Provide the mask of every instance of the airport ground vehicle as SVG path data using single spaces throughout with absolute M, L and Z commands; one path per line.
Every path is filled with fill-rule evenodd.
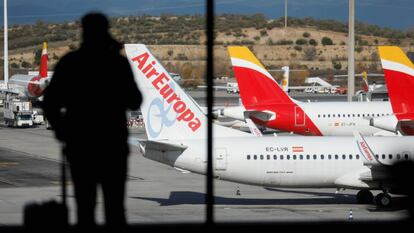
M 226 85 L 227 94 L 228 93 L 235 94 L 239 93 L 238 83 L 228 82 Z
M 40 114 L 36 111 L 33 111 L 32 115 L 33 125 L 40 125 L 44 123 L 44 116 Z
M 10 127 L 29 127 L 33 126 L 33 121 L 32 116 L 33 112 L 31 102 L 29 101 L 24 101 L 17 99 L 13 99 L 11 100 L 6 100 L 4 104 L 4 116 L 5 124 Z

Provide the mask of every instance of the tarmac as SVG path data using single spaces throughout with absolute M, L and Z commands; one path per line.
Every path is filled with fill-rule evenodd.
M 387 209 L 379 208 L 372 204 L 366 205 L 356 204 L 356 190 L 345 190 L 335 194 L 336 189 L 298 189 L 270 188 L 246 185 L 217 180 L 215 180 L 215 204 L 214 211 L 215 221 L 220 223 L 249 222 L 289 222 L 364 221 L 385 221 L 402 220 L 407 217 L 407 212 L 399 204 L 402 197 L 395 197 L 393 206 Z M 46 129 L 44 125 L 34 128 L 10 128 L 0 125 L 0 226 L 21 225 L 23 218 L 22 212 L 26 203 L 36 201 L 40 202 L 52 199 L 60 200 L 59 171 L 60 145 L 54 138 L 53 131 Z M 131 153 L 129 161 L 129 177 L 127 187 L 126 205 L 128 222 L 133 224 L 150 223 L 203 223 L 205 219 L 205 176 L 191 173 L 187 174 L 162 164 L 146 159 L 139 153 L 138 148 L 131 146 Z M 70 222 L 75 222 L 74 212 L 75 208 L 71 184 L 68 180 L 69 194 L 68 200 L 70 211 Z M 130 137 L 146 138 L 144 127 L 130 128 Z M 98 198 L 97 217 L 99 223 L 103 222 L 102 198 Z M 234 99 L 223 95 L 223 100 Z M 203 98 L 201 94 L 193 98 L 197 99 Z

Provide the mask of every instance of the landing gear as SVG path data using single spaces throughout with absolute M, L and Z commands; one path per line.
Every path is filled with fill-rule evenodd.
M 360 190 L 357 194 L 357 200 L 358 204 L 368 204 L 372 203 L 374 197 L 372 193 L 368 190 Z
M 377 206 L 382 207 L 389 207 L 391 205 L 392 201 L 391 196 L 385 192 L 383 193 L 378 194 L 375 198 L 375 203 L 376 201 Z

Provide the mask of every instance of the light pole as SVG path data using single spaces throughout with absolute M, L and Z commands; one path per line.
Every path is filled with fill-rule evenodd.
M 355 92 L 355 70 L 354 66 L 355 58 L 354 54 L 355 40 L 354 29 L 355 23 L 354 25 L 355 15 L 355 0 L 349 0 L 349 18 L 348 47 L 348 85 L 347 98 L 348 102 L 352 102 L 352 98 Z

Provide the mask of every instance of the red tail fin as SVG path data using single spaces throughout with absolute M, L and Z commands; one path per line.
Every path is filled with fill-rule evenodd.
M 399 47 L 393 46 L 379 46 L 379 52 L 381 59 L 382 66 L 384 71 L 384 75 L 388 90 L 388 92 L 393 110 L 395 114 L 401 114 L 414 113 L 414 66 L 405 54 Z
M 47 42 L 44 42 L 42 52 L 40 65 L 39 70 L 39 75 L 41 78 L 49 76 L 48 75 L 48 61 L 47 46 Z
M 240 91 L 240 96 L 244 105 L 247 106 L 252 106 L 260 104 L 285 103 L 290 103 L 292 102 L 288 95 L 284 92 L 270 74 L 266 70 L 264 67 L 247 47 L 237 46 L 229 46 L 228 49 L 230 55 L 233 68 L 236 79 L 237 79 Z

